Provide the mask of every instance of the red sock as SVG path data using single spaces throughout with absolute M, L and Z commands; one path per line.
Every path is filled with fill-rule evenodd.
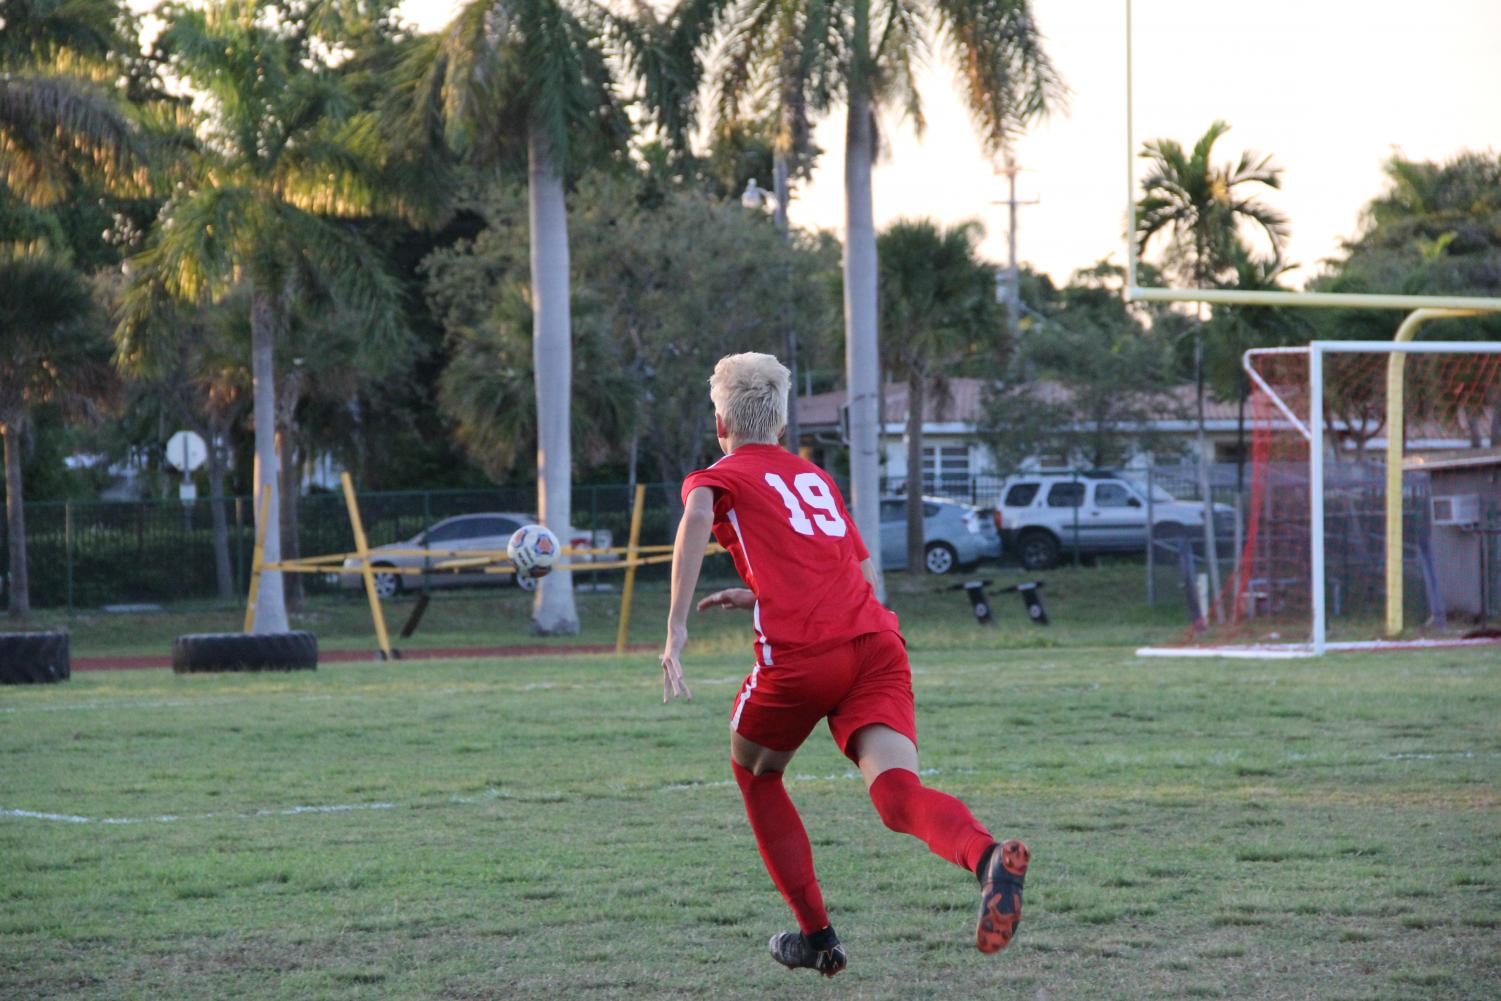
M 830 925 L 814 871 L 811 847 L 803 824 L 783 785 L 781 772 L 766 772 L 758 776 L 732 760 L 733 772 L 742 793 L 748 817 L 765 865 L 775 884 L 792 910 L 803 933 L 812 933 Z
M 995 841 L 989 831 L 975 819 L 967 807 L 957 798 L 924 786 L 916 774 L 908 770 L 893 768 L 882 772 L 869 788 L 870 795 L 883 822 L 892 830 L 913 835 L 924 841 L 934 853 L 973 872 L 985 851 Z

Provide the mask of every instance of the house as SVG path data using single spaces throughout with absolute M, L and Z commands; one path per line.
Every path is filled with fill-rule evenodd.
M 1501 605 L 1501 494 L 1501 447 L 1494 448 L 1442 451 L 1408 457 L 1403 463 L 1404 471 L 1427 475 L 1429 515 L 1424 524 L 1429 537 L 1427 551 L 1433 570 L 1429 586 L 1436 589 L 1429 603 L 1443 612 L 1482 622 Z
M 960 377 L 949 379 L 947 396 L 936 400 L 931 392 L 925 402 L 923 474 L 925 492 L 975 495 L 974 481 L 1001 478 L 1011 471 L 998 469 L 990 449 L 978 439 L 977 430 L 983 416 L 986 379 Z M 822 465 L 844 465 L 847 392 L 842 389 L 798 398 L 802 453 Z M 904 483 L 907 477 L 906 423 L 908 390 L 905 383 L 887 383 L 883 388 L 884 418 L 881 433 L 884 478 L 891 483 Z M 1162 416 L 1153 420 L 1147 433 L 1161 434 L 1174 463 L 1191 460 L 1196 431 L 1193 386 L 1181 386 L 1168 395 Z M 1238 403 L 1220 401 L 1211 396 L 1206 401 L 1206 441 L 1208 454 L 1215 463 L 1232 463 L 1240 455 L 1241 425 Z M 1055 382 L 1038 382 L 1037 387 L 1045 399 L 1061 399 L 1067 390 Z M 1063 457 L 1037 456 L 1023 463 L 1023 468 L 1067 465 Z M 1145 451 L 1133 457 L 1128 466 L 1141 468 L 1153 464 L 1153 454 Z M 1246 413 L 1245 434 L 1250 436 L 1250 412 Z

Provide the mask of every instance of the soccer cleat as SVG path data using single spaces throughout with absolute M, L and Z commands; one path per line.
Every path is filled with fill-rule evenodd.
M 1013 839 L 995 846 L 991 851 L 982 883 L 981 905 L 976 931 L 976 945 L 982 953 L 990 954 L 1001 951 L 1011 943 L 1021 916 L 1023 883 L 1030 857 L 1028 848 L 1023 842 Z
M 781 932 L 772 936 L 768 943 L 772 958 L 789 969 L 808 968 L 816 970 L 825 977 L 832 977 L 844 970 L 847 964 L 847 955 L 832 928 L 828 926 L 810 936 L 799 932 Z

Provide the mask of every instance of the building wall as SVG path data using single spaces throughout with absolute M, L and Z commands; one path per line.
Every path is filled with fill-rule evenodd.
M 1441 594 L 1448 616 L 1481 616 L 1483 599 L 1482 554 L 1485 537 L 1475 532 L 1468 532 L 1458 527 L 1434 525 L 1431 529 L 1432 554 Z M 1479 494 L 1482 519 L 1501 502 L 1501 466 L 1494 467 L 1448 470 L 1436 469 L 1431 472 L 1431 496 Z M 1494 579 L 1496 567 L 1487 568 Z

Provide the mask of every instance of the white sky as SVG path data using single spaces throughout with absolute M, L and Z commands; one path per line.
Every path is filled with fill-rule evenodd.
M 1462 149 L 1495 150 L 1501 143 L 1501 0 L 1262 0 L 1251 8 L 1232 0 L 1134 0 L 1135 141 L 1171 137 L 1187 148 L 1219 117 L 1233 127 L 1216 145 L 1216 163 L 1237 159 L 1242 149 L 1271 154 L 1283 170 L 1283 188 L 1265 196 L 1292 221 L 1288 259 L 1304 266 L 1290 278 L 1298 286 L 1358 228 L 1360 207 L 1383 190 L 1381 164 L 1396 150 L 1415 159 L 1446 159 Z M 1126 188 L 1125 0 L 1031 0 L 1049 53 L 1072 92 L 1069 109 L 1032 130 L 1017 146 L 1019 198 L 1041 200 L 1020 210 L 1019 257 L 1062 283 L 1072 271 L 1108 255 L 1124 264 Z M 889 151 L 874 173 L 876 225 L 905 216 L 930 216 L 946 222 L 978 217 L 990 232 L 982 251 L 999 263 L 1006 261 L 1005 183 L 982 152 L 947 64 L 928 67 L 920 83 L 929 128 L 920 140 L 906 123 L 885 120 Z M 825 151 L 812 182 L 794 194 L 793 224 L 842 231 L 843 110 L 818 127 L 815 139 Z M 428 31 L 443 25 L 458 5 L 452 0 L 408 0 L 402 11 Z

